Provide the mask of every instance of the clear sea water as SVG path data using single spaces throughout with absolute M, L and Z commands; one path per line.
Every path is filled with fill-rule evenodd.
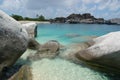
M 101 24 L 39 24 L 38 27 L 37 32 L 38 30 L 38 35 L 36 39 L 41 43 L 44 43 L 50 40 L 56 40 L 60 42 L 62 44 L 69 44 L 74 43 L 81 42 L 91 39 L 90 35 L 91 36 L 100 36 L 110 32 L 119 31 L 120 29 L 120 25 L 107 25 L 103 24 L 105 25 Z M 77 35 L 76 37 L 73 35 Z
M 55 59 L 46 59 L 48 58 L 41 59 L 37 61 L 33 61 L 30 66 L 31 66 L 32 70 L 33 78 L 33 80 L 120 80 L 120 77 L 115 75 L 115 74 L 108 75 L 107 73 L 97 71 L 90 68 L 86 66 L 86 67 L 82 65 L 73 63 L 68 60 L 56 57 Z M 82 42 L 87 40 L 91 38 L 88 36 L 100 36 L 110 32 L 117 31 L 119 31 L 120 30 L 120 26 L 118 25 L 106 25 L 88 24 L 39 24 L 38 27 L 38 35 L 36 39 L 41 43 L 44 43 L 48 41 L 49 40 L 56 40 L 60 42 L 62 44 L 68 44 Z M 37 51 L 27 50 L 21 58 L 24 60 L 26 60 L 28 55 L 37 53 L 35 52 Z M 71 34 L 77 34 L 77 36 L 71 36 Z M 63 55 L 65 54 L 60 54 Z

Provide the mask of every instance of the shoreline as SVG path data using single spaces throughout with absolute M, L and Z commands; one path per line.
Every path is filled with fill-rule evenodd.
M 17 21 L 20 22 L 22 24 L 30 23 L 34 23 L 33 22 L 37 24 L 50 24 L 50 22 L 48 21 Z

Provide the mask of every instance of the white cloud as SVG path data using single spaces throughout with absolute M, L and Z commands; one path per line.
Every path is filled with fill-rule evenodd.
M 13 13 L 17 14 L 15 13 L 19 14 L 24 13 L 24 11 L 26 8 L 26 4 L 24 4 L 28 1 L 26 0 L 4 0 L 2 4 L 0 5 L 0 9 L 1 9 L 6 12 L 8 12 L 8 14 L 15 14 Z
M 115 11 L 113 10 L 117 10 L 120 9 L 120 0 L 114 0 L 114 2 L 113 0 L 109 6 L 109 9 Z
M 82 2 L 86 4 L 95 3 L 99 3 L 103 0 L 81 0 L 84 1 Z
M 43 9 L 50 8 L 55 8 L 53 7 L 58 8 L 66 8 L 74 6 L 80 2 L 82 1 L 76 0 L 49 0 L 51 1 L 47 0 L 29 0 L 27 4 L 28 9 L 38 9 L 45 8 Z
M 1 6 L 0 4 L 0 8 L 7 10 L 13 10 L 11 11 L 15 10 L 19 10 L 20 8 L 21 6 L 22 8 L 22 4 L 24 0 L 4 0 L 2 4 Z
M 108 9 L 112 11 L 114 11 L 120 9 L 120 0 L 105 0 L 100 3 L 99 4 L 98 9 L 101 10 Z
M 95 15 L 100 15 L 98 16 L 104 17 L 108 16 L 108 13 L 111 13 L 114 17 L 116 13 L 120 16 L 120 14 L 118 12 L 120 9 L 120 0 L 3 0 L 3 2 L 4 3 L 0 4 L 0 9 L 4 10 L 5 11 L 10 13 L 10 14 L 14 13 L 12 14 L 18 14 L 31 17 L 35 17 L 36 14 L 40 14 L 40 15 L 42 14 L 48 18 L 59 16 L 66 16 L 72 13 L 84 13 L 89 12 Z

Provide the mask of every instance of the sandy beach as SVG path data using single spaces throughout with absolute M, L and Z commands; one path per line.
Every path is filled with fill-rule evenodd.
M 34 22 L 38 24 L 42 24 L 40 23 L 45 24 L 49 24 L 51 22 L 47 21 L 17 21 L 20 22 L 22 24 Z

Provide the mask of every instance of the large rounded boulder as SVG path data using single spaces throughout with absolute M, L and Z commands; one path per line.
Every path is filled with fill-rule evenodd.
M 76 57 L 81 60 L 82 60 L 96 64 L 98 64 L 105 67 L 111 68 L 111 70 L 113 69 L 117 69 L 117 71 L 120 71 L 120 36 L 119 38 L 120 34 L 120 31 L 116 32 L 113 32 L 97 38 L 93 39 L 94 44 L 87 48 L 87 49 L 80 51 L 76 53 Z
M 22 55 L 27 48 L 28 42 L 28 35 L 26 31 L 26 30 L 23 29 L 21 24 L 16 21 L 8 15 L 3 12 L 0 10 L 0 73 L 4 67 L 8 67 L 14 64 L 18 58 Z

